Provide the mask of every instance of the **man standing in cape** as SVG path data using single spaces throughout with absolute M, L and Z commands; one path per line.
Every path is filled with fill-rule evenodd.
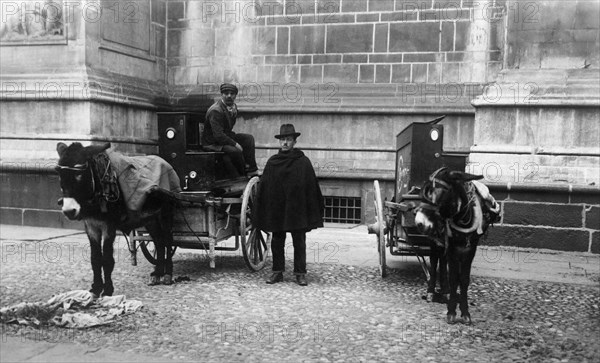
M 257 220 L 257 224 L 260 229 L 273 233 L 271 247 L 273 258 L 272 276 L 265 282 L 272 284 L 283 281 L 283 273 L 285 269 L 285 244 L 286 232 L 290 232 L 292 236 L 294 249 L 294 272 L 298 284 L 306 287 L 306 232 L 323 226 L 324 202 L 316 175 L 310 161 L 301 150 L 294 148 L 299 134 L 291 124 L 285 124 L 281 126 L 279 135 L 274 135 L 279 140 L 281 148 L 278 154 L 273 155 L 268 161 L 264 169 L 259 185 Z

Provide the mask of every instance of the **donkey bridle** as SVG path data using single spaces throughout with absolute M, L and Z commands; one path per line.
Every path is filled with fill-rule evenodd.
M 62 170 L 74 171 L 82 173 L 89 169 L 91 181 L 92 187 L 92 196 L 89 200 L 85 201 L 88 204 L 93 204 L 94 199 L 96 195 L 96 184 L 92 168 L 90 167 L 89 162 L 86 161 L 84 164 L 79 164 L 82 166 L 69 166 L 57 165 L 55 168 L 57 171 Z
M 472 197 L 468 199 L 467 203 L 463 203 L 458 211 L 453 215 L 449 218 L 453 219 L 453 220 L 460 216 L 456 222 L 466 223 L 470 223 L 472 218 L 471 207 L 473 203 Z M 436 185 L 440 185 L 442 189 L 449 191 L 454 188 L 447 182 L 443 180 L 438 178 L 437 175 L 443 170 L 447 169 L 446 166 L 438 169 L 430 175 L 429 179 L 431 183 L 433 188 L 436 188 Z M 429 197 L 424 194 L 427 188 L 423 188 L 421 195 L 421 199 L 425 201 L 425 205 L 421 205 L 422 208 L 434 211 L 439 214 L 440 205 L 432 201 Z M 463 220 L 464 217 L 468 217 L 468 220 L 464 221 Z M 460 197 L 462 200 L 462 194 Z
M 448 238 L 452 236 L 453 231 L 464 233 L 461 229 L 465 226 L 473 224 L 474 211 L 472 207 L 474 203 L 474 196 L 469 198 L 467 191 L 465 189 L 464 193 L 467 197 L 466 203 L 460 203 L 462 204 L 457 212 L 452 216 L 445 218 L 441 216 L 439 211 L 441 206 L 426 195 L 426 190 L 429 188 L 423 188 L 421 192 L 421 198 L 424 202 L 420 204 L 420 208 L 430 210 L 440 216 L 444 221 L 444 244 L 446 251 L 448 247 Z M 449 183 L 437 177 L 437 175 L 443 170 L 448 168 L 443 167 L 438 169 L 430 175 L 429 180 L 433 188 L 440 187 L 448 192 L 454 188 Z M 467 238 L 467 246 L 470 246 L 470 240 Z M 459 195 L 459 198 L 464 199 L 464 195 Z M 435 241 L 439 243 L 442 241 Z
M 113 183 L 116 184 L 116 175 L 111 168 L 111 164 L 110 159 L 105 155 L 99 154 L 91 163 L 95 168 L 98 175 L 100 185 L 107 184 L 107 192 L 104 191 L 104 186 L 99 189 L 97 188 L 96 179 L 92 165 L 87 161 L 79 166 L 67 166 L 57 165 L 56 170 L 65 170 L 81 172 L 89 170 L 90 174 L 92 191 L 92 197 L 84 202 L 89 205 L 99 204 L 102 211 L 107 212 L 107 202 L 114 202 L 118 200 L 120 193 L 117 185 L 113 187 L 109 184 Z M 98 170 L 102 168 L 105 170 Z

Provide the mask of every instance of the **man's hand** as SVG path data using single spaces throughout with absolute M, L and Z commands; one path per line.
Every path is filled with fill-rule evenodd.
M 235 147 L 239 150 L 243 152 L 243 150 L 242 146 L 238 143 L 236 143 Z

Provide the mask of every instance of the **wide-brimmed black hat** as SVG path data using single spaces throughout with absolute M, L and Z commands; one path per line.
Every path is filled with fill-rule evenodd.
M 238 94 L 238 88 L 234 85 L 230 83 L 223 83 L 220 87 L 220 92 L 223 93 L 229 91 L 234 92 L 232 93 Z
M 279 134 L 274 136 L 275 138 L 280 139 L 287 136 L 292 136 L 297 137 L 301 135 L 301 133 L 295 131 L 294 125 L 292 124 L 282 124 L 280 128 L 280 132 Z

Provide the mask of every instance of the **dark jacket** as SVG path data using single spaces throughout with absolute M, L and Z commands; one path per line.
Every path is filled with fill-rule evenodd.
M 257 224 L 262 230 L 270 232 L 303 230 L 307 231 L 323 226 L 324 203 L 320 188 L 314 170 L 310 161 L 301 150 L 293 149 L 288 152 L 281 151 L 268 160 L 259 184 L 257 211 L 255 216 Z
M 235 146 L 237 142 L 232 139 L 235 134 L 232 130 L 236 122 L 237 110 L 235 103 L 233 107 L 234 111 L 233 113 L 228 111 L 226 106 L 221 99 L 210 107 L 207 111 L 204 124 L 204 128 L 202 136 L 202 145 L 206 146 L 211 145 L 228 145 Z

